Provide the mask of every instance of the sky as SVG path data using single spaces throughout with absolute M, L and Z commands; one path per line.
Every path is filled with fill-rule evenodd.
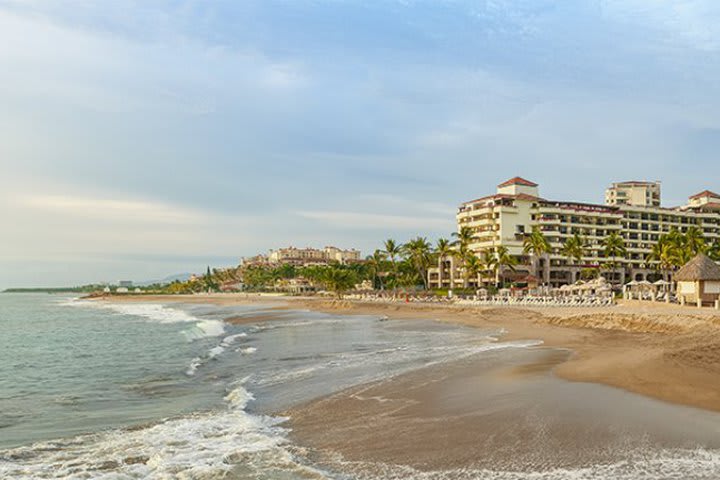
M 282 246 L 338 246 L 370 253 L 388 237 L 403 241 L 420 234 L 433 241 L 454 231 L 454 214 L 460 202 L 493 193 L 497 184 L 517 174 L 538 183 L 544 198 L 601 203 L 611 181 L 662 180 L 664 205 L 678 205 L 702 189 L 720 190 L 720 3 L 715 0 L 385 0 L 114 0 L 0 0 L 0 286 L 56 286 L 125 279 L 141 281 L 239 263 L 239 258 Z

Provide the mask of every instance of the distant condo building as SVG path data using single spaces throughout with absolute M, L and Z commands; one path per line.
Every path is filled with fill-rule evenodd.
M 614 183 L 606 190 L 605 203 L 611 206 L 629 205 L 647 207 L 660 207 L 661 199 L 661 187 L 660 182 L 630 181 L 626 182 Z
M 274 250 L 270 250 L 267 255 L 260 255 L 242 260 L 244 265 L 250 264 L 261 265 L 280 265 L 287 264 L 297 266 L 324 265 L 335 263 L 345 264 L 357 262 L 361 260 L 361 255 L 360 251 L 354 249 L 346 250 L 332 246 L 328 246 L 323 249 L 307 248 L 299 248 L 291 247 Z
M 653 280 L 657 275 L 657 267 L 650 259 L 651 250 L 661 236 L 674 229 L 683 232 L 693 225 L 701 229 L 708 242 L 720 240 L 720 195 L 707 190 L 692 196 L 686 205 L 673 208 L 661 207 L 661 187 L 659 182 L 632 181 L 612 184 L 606 191 L 605 204 L 595 204 L 567 201 L 557 201 L 541 198 L 537 184 L 518 176 L 498 185 L 496 193 L 464 203 L 459 207 L 456 218 L 458 228 L 469 227 L 474 234 L 474 241 L 468 247 L 477 254 L 503 245 L 520 261 L 515 273 L 508 272 L 505 278 L 516 281 L 532 275 L 541 283 L 555 287 L 577 281 L 583 269 L 600 267 L 610 260 L 604 256 L 603 239 L 615 231 L 624 239 L 627 252 L 626 258 L 617 258 L 617 272 L 603 271 L 603 275 L 609 279 L 614 274 L 614 282 Z M 436 288 L 462 288 L 464 281 L 460 262 L 453 258 L 446 258 L 429 271 L 430 286 Z M 523 242 L 534 226 L 538 226 L 551 245 L 551 252 L 536 263 L 536 267 L 529 267 L 528 255 L 523 252 Z M 582 235 L 586 243 L 586 253 L 581 262 L 572 262 L 560 252 L 566 240 L 576 234 Z M 479 279 L 472 279 L 471 284 L 476 285 Z

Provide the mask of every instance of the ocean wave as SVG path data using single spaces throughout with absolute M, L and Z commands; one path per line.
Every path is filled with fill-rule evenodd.
M 247 337 L 247 333 L 242 332 L 237 334 L 227 336 L 222 340 L 221 345 L 226 346 L 228 346 L 234 343 L 239 339 Z
M 249 414 L 245 409 L 254 396 L 240 384 L 226 395 L 227 409 L 219 412 L 199 414 L 168 420 L 152 426 L 87 435 L 57 441 L 41 442 L 29 446 L 0 451 L 0 478 L 11 478 L 20 480 L 55 479 L 88 479 L 203 478 L 225 478 L 236 468 L 251 469 L 257 475 L 269 469 L 303 472 L 309 477 L 324 478 L 320 471 L 298 463 L 285 447 L 287 443 L 286 430 L 279 425 L 287 419 L 279 417 L 262 416 Z
M 136 316 L 162 323 L 179 323 L 198 322 L 200 319 L 182 310 L 159 304 L 143 303 L 97 303 L 98 307 L 107 309 L 119 314 Z
M 116 314 L 132 316 L 164 324 L 185 323 L 194 323 L 192 327 L 182 331 L 183 335 L 190 341 L 208 337 L 216 337 L 225 333 L 225 323 L 219 320 L 207 319 L 201 319 L 183 310 L 159 304 L 145 303 L 114 303 L 87 301 L 74 299 L 60 304 L 68 306 L 96 308 L 108 310 Z
M 226 337 L 217 345 L 209 350 L 207 354 L 203 357 L 194 357 L 186 371 L 187 376 L 194 376 L 198 369 L 210 360 L 217 360 L 227 349 L 229 347 L 235 343 L 240 339 L 248 337 L 246 333 L 242 332 L 237 334 L 230 335 Z
M 222 321 L 216 320 L 201 320 L 190 328 L 182 331 L 182 334 L 190 341 L 196 340 L 209 337 L 217 337 L 225 333 L 225 325 Z
M 372 372 L 363 374 L 360 378 L 348 376 L 348 385 L 383 380 L 420 368 L 457 360 L 487 352 L 509 349 L 519 349 L 540 346 L 544 342 L 537 340 L 498 342 L 492 335 L 483 339 L 485 343 L 476 344 L 438 345 L 425 349 L 421 349 L 414 346 L 403 344 L 391 347 L 340 353 L 328 357 L 302 357 L 305 358 L 315 358 L 323 361 L 308 365 L 302 365 L 295 368 L 284 367 L 255 380 L 256 385 L 266 387 L 304 379 L 318 374 L 319 371 L 349 371 L 355 368 L 360 368 Z M 377 369 L 367 368 L 375 366 L 384 366 L 387 368 Z M 417 362 L 423 358 L 422 364 Z

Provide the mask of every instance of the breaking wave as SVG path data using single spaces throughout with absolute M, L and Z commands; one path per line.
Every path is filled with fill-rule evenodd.
M 223 411 L 191 415 L 162 422 L 154 425 L 80 436 L 64 440 L 40 442 L 29 446 L 0 451 L 0 477 L 24 480 L 51 479 L 87 479 L 201 478 L 205 479 L 224 478 L 236 468 L 248 469 L 260 473 L 272 468 L 287 472 L 295 471 L 304 478 L 326 478 L 320 471 L 300 464 L 286 448 L 286 430 L 280 426 L 284 418 L 248 414 L 245 408 L 255 398 L 243 387 L 244 379 L 225 396 L 227 408 Z

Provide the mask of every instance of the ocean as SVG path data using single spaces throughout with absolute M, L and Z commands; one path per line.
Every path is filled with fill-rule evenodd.
M 198 478 L 277 479 L 334 478 L 302 460 L 288 440 L 283 418 L 275 413 L 347 387 L 389 377 L 424 366 L 498 348 L 522 347 L 533 342 L 498 343 L 491 332 L 429 322 L 385 321 L 369 316 L 344 317 L 306 311 L 284 311 L 282 319 L 233 326 L 222 321 L 230 316 L 262 316 L 273 305 L 231 306 L 134 303 L 106 304 L 47 294 L 2 294 L 0 304 L 0 478 L 36 479 L 47 478 Z
M 368 315 L 345 316 L 298 310 L 272 310 L 272 303 L 243 306 L 220 306 L 205 304 L 103 303 L 47 294 L 2 294 L 0 304 L 0 479 L 220 479 L 291 480 L 418 479 L 574 480 L 579 479 L 720 479 L 720 416 L 715 413 L 664 403 L 600 385 L 565 382 L 548 373 L 535 375 L 525 369 L 544 356 L 570 354 L 541 347 L 539 341 L 498 341 L 501 333 L 424 320 L 391 320 Z M 470 451 L 472 465 L 443 470 L 409 468 L 400 464 L 355 462 L 321 454 L 295 440 L 287 415 L 331 394 L 381 380 L 364 393 L 378 409 L 352 430 L 371 439 L 391 447 L 407 445 L 432 455 L 440 451 L 449 458 L 465 458 Z M 435 412 L 427 413 L 422 402 L 397 414 L 387 396 L 412 388 Z M 448 427 L 468 432 L 464 446 L 443 443 Z M 329 430 L 323 433 L 324 418 L 314 423 L 326 440 L 334 435 L 351 451 L 354 439 Z M 428 427 L 437 444 L 409 436 Z M 330 410 L 334 425 L 342 424 L 343 410 Z M 229 317 L 245 319 L 237 325 L 223 321 Z M 353 398 L 344 398 L 337 405 L 355 405 Z M 392 420 L 399 430 L 382 429 Z M 278 318 L 261 321 L 270 313 Z

